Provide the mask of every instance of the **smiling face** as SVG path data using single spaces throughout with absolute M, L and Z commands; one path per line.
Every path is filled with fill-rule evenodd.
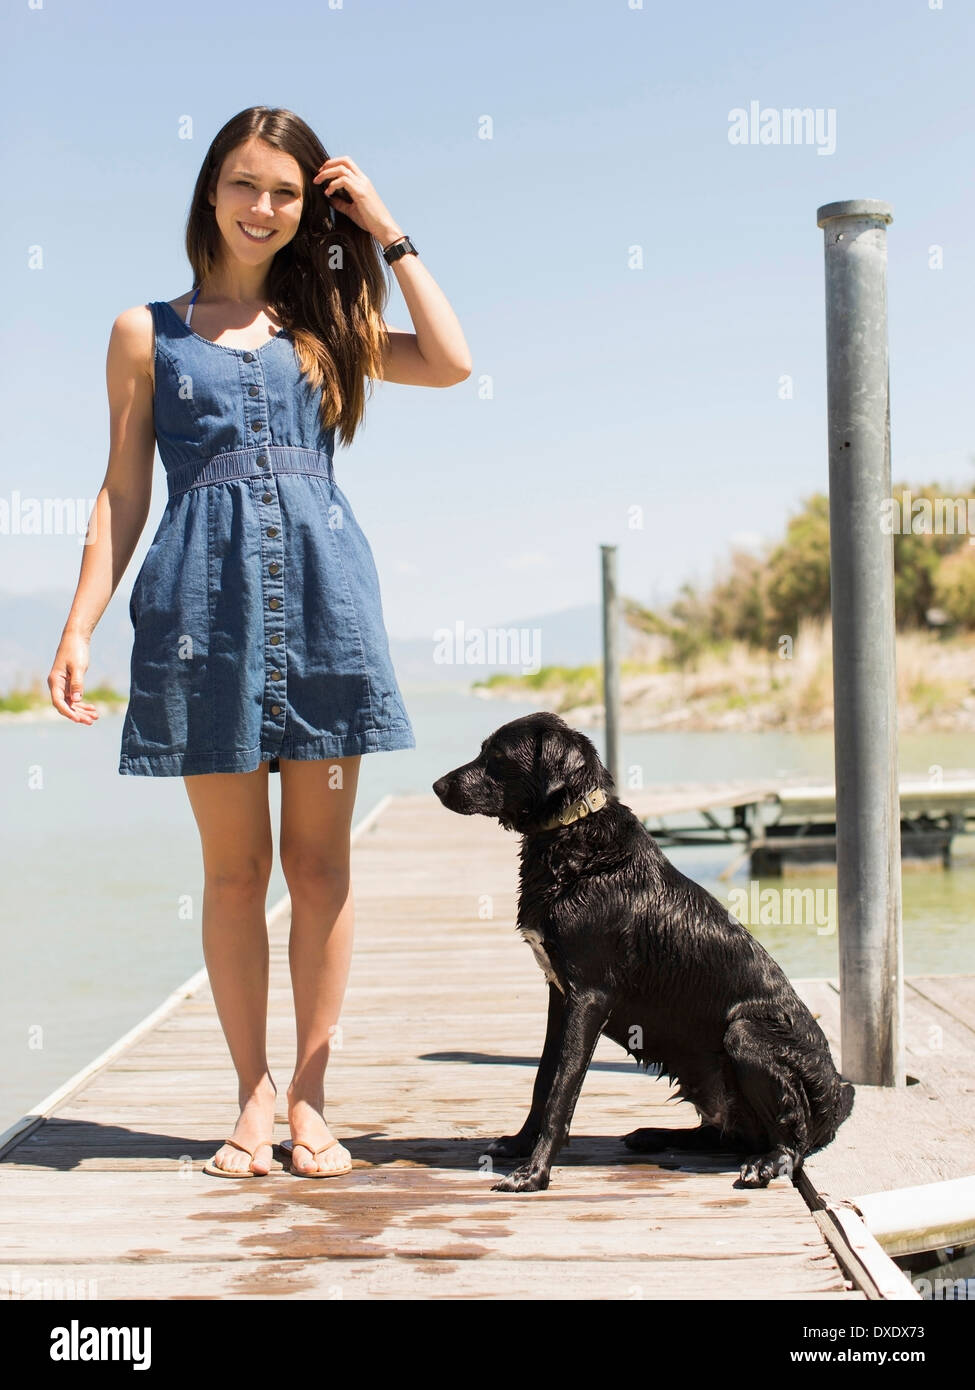
M 208 197 L 229 254 L 250 266 L 257 266 L 272 259 L 274 255 L 297 234 L 303 207 L 303 180 L 301 168 L 294 158 L 254 137 L 237 147 L 224 160 L 215 188 Z
M 479 814 L 497 818 L 503 827 L 525 833 L 562 811 L 594 786 L 611 793 L 614 785 L 590 740 L 552 713 L 544 712 L 523 717 L 502 726 L 486 739 L 477 758 L 449 772 L 433 784 L 433 789 L 445 807 L 463 815 Z

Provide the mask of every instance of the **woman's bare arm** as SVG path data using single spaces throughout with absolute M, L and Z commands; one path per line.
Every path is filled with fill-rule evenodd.
M 457 317 L 446 296 L 422 261 L 411 253 L 393 262 L 393 269 L 416 330 L 412 333 L 388 327 L 388 340 L 383 352 L 383 380 L 390 383 L 434 387 L 445 387 L 459 383 L 471 375 L 472 367 L 470 353 Z
M 447 298 L 421 259 L 411 253 L 392 261 L 393 269 L 414 325 L 415 333 L 387 328 L 387 340 L 382 349 L 382 379 L 391 383 L 443 388 L 464 381 L 472 372 L 471 358 L 460 324 Z M 405 235 L 368 177 L 348 155 L 327 158 L 312 179 L 313 185 L 320 185 L 330 203 L 378 240 L 385 249 Z
M 138 306 L 120 313 L 113 325 L 107 353 L 106 373 L 110 413 L 110 445 L 108 467 L 88 524 L 78 584 L 48 683 L 53 704 L 61 713 L 77 722 L 91 723 L 98 716 L 93 706 L 81 700 L 91 636 L 127 567 L 146 522 L 150 506 L 155 437 L 153 417 L 153 330 L 151 314 L 147 306 Z

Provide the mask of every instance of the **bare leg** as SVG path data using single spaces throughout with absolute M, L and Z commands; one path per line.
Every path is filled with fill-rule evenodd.
M 291 900 L 289 955 L 295 1006 L 297 1043 L 295 1071 L 287 1092 L 292 1139 L 309 1142 L 295 1144 L 291 1164 L 297 1172 L 311 1172 L 346 1167 L 351 1157 L 341 1144 L 315 1158 L 310 1146 L 318 1150 L 333 1140 L 324 1118 L 324 1076 L 339 1019 L 351 962 L 354 910 L 350 876 L 350 833 L 361 755 L 311 761 L 280 759 L 282 803 L 280 857 Z
M 276 1090 L 269 1072 L 266 1051 L 266 1029 L 269 957 L 266 918 L 266 901 L 273 851 L 267 789 L 268 770 L 266 765 L 252 773 L 220 773 L 186 776 L 183 781 L 200 831 L 204 862 L 203 951 L 215 1003 L 237 1076 L 240 1115 L 231 1137 L 254 1154 L 254 1159 L 225 1143 L 214 1155 L 216 1167 L 265 1174 L 269 1171 Z

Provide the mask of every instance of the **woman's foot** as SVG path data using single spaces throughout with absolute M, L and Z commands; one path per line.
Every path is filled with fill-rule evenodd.
M 289 1121 L 293 1143 L 291 1154 L 292 1170 L 299 1175 L 331 1172 L 345 1169 L 351 1164 L 351 1154 L 341 1143 L 333 1142 L 334 1138 L 322 1114 L 323 1107 L 295 1095 L 289 1086 L 288 1095 Z M 330 1145 L 325 1152 L 319 1152 Z
M 253 1156 L 225 1143 L 216 1152 L 210 1162 L 215 1166 L 229 1172 L 245 1172 L 249 1170 L 260 1176 L 268 1174 L 273 1155 L 270 1137 L 273 1131 L 276 1094 L 276 1088 L 269 1077 L 252 1094 L 240 1096 L 240 1116 L 230 1137 L 250 1152 Z

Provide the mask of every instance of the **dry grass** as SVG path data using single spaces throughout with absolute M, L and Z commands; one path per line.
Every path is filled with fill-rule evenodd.
M 623 697 L 628 720 L 635 727 L 653 727 L 658 721 L 696 728 L 778 728 L 802 730 L 831 728 L 833 715 L 833 677 L 831 627 L 828 619 L 804 623 L 790 645 L 765 655 L 739 643 L 701 655 L 694 670 L 674 671 L 649 685 L 623 682 Z M 975 728 L 975 638 L 959 637 L 946 642 L 933 633 L 913 632 L 898 634 L 896 652 L 899 723 L 902 729 Z
M 805 622 L 791 643 L 763 654 L 738 642 L 702 653 L 691 668 L 679 669 L 661 658 L 660 645 L 635 636 L 622 671 L 621 682 L 624 721 L 628 729 L 668 728 L 814 731 L 831 729 L 833 720 L 833 677 L 831 627 L 828 619 Z M 903 731 L 975 730 L 975 634 L 943 640 L 932 632 L 898 633 L 896 653 L 899 728 Z M 484 684 L 493 695 L 536 695 L 544 705 L 581 724 L 598 722 L 603 718 L 601 668 L 552 668 L 533 678 L 497 677 Z

